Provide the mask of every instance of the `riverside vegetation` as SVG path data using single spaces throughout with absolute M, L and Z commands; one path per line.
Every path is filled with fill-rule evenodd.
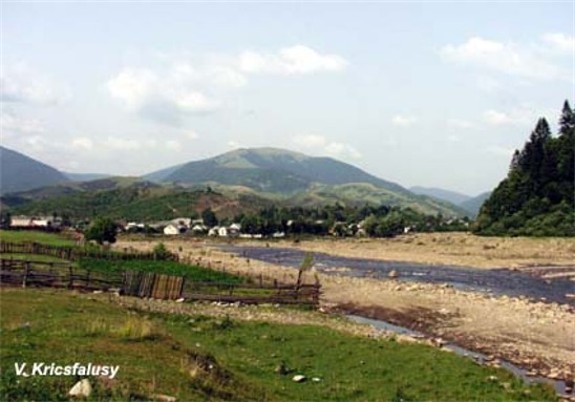
M 393 400 L 555 400 L 553 390 L 543 385 L 527 386 L 511 374 L 499 369 L 478 366 L 471 361 L 424 345 L 398 343 L 390 339 L 371 339 L 342 332 L 318 324 L 339 319 L 320 317 L 319 313 L 269 307 L 250 308 L 268 312 L 288 321 L 299 315 L 311 318 L 312 324 L 286 325 L 271 322 L 230 319 L 227 315 L 207 316 L 201 303 L 186 314 L 155 313 L 135 305 L 130 308 L 118 306 L 117 301 L 125 298 L 47 290 L 2 289 L 2 329 L 0 394 L 4 400 L 67 400 L 67 391 L 80 378 L 62 377 L 15 377 L 14 362 L 54 362 L 65 365 L 74 362 L 120 365 L 120 372 L 115 379 L 91 378 L 94 388 L 91 400 L 149 400 L 161 395 L 171 395 L 182 401 L 203 400 Z M 294 375 L 304 375 L 309 380 L 299 384 L 291 380 Z M 163 307 L 175 306 L 179 305 L 174 302 L 162 302 Z

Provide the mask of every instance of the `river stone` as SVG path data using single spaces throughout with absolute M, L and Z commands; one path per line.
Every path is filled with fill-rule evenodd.
M 69 396 L 82 397 L 86 397 L 86 398 L 90 396 L 92 392 L 92 387 L 88 379 L 84 379 L 82 380 L 77 382 L 70 390 L 68 394 Z
M 396 270 L 391 270 L 388 275 L 389 278 L 397 278 L 398 276 L 398 274 Z
M 152 400 L 160 402 L 176 402 L 177 400 L 177 398 L 172 396 L 160 394 L 155 394 L 151 396 Z
M 306 377 L 303 375 L 296 375 L 291 379 L 295 382 L 296 382 L 300 383 L 306 381 Z

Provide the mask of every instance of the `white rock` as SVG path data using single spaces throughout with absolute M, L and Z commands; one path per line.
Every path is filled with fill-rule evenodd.
M 153 400 L 160 402 L 176 402 L 177 400 L 177 398 L 172 396 L 160 394 L 155 394 L 151 396 L 152 400 Z
M 88 379 L 84 379 L 82 380 L 77 382 L 70 390 L 68 394 L 68 395 L 72 396 L 81 397 L 88 397 L 91 395 L 92 391 L 92 387 Z
M 314 382 L 321 382 L 321 378 L 317 377 L 313 377 L 312 380 Z
M 296 375 L 291 379 L 295 382 L 296 382 L 300 383 L 305 381 L 306 379 L 307 378 L 303 375 Z

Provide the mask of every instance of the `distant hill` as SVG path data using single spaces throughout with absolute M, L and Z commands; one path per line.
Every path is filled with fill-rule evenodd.
M 107 178 L 112 176 L 108 174 L 90 173 L 73 173 L 63 172 L 64 175 L 70 180 L 76 182 L 81 182 L 97 180 Z
M 456 205 L 460 205 L 473 197 L 457 192 L 438 188 L 428 187 L 414 186 L 409 188 L 410 191 L 416 194 L 429 196 L 449 202 Z
M 327 157 L 311 157 L 300 153 L 273 148 L 257 148 L 236 150 L 212 158 L 192 162 L 146 175 L 145 179 L 163 177 L 160 181 L 166 183 L 175 183 L 183 185 L 192 185 L 216 183 L 221 185 L 246 187 L 266 196 L 277 195 L 290 198 L 294 202 L 301 200 L 306 203 L 314 201 L 320 203 L 331 200 L 353 200 L 357 202 L 368 202 L 366 198 L 358 194 L 370 194 L 369 200 L 378 203 L 386 202 L 392 205 L 410 206 L 417 210 L 427 213 L 442 213 L 446 215 L 461 215 L 463 211 L 451 204 L 438 202 L 427 197 L 418 196 L 398 184 L 381 179 L 349 164 Z M 341 186 L 347 186 L 343 193 Z M 355 186 L 355 190 L 350 189 Z
M 553 136 L 546 118 L 540 118 L 536 126 L 522 150 L 514 153 L 507 176 L 496 188 L 482 205 L 474 227 L 476 233 L 486 235 L 575 236 L 575 110 L 565 101 L 560 119 L 558 135 Z
M 159 170 L 145 175 L 141 177 L 144 180 L 154 182 L 161 182 L 166 180 L 166 178 L 179 169 L 184 165 L 176 165 L 170 167 Z
M 483 204 L 491 195 L 491 191 L 487 191 L 465 201 L 460 203 L 459 206 L 463 209 L 467 211 L 472 214 L 472 217 L 476 217 L 480 209 Z
M 89 182 L 95 184 L 88 189 L 77 186 L 60 186 L 11 195 L 1 198 L 2 203 L 11 209 L 14 214 L 43 214 L 55 212 L 74 220 L 83 219 L 90 219 L 96 216 L 105 216 L 117 219 L 148 222 L 165 220 L 180 217 L 188 217 L 199 214 L 209 206 L 221 218 L 230 218 L 242 213 L 255 212 L 264 207 L 271 205 L 271 201 L 262 198 L 252 193 L 227 194 L 201 189 L 188 189 L 139 181 L 118 183 L 114 186 L 112 181 Z
M 482 193 L 474 197 L 469 196 L 465 194 L 439 188 L 431 188 L 416 186 L 410 188 L 411 191 L 417 194 L 424 195 L 431 197 L 437 200 L 442 200 L 455 205 L 462 209 L 467 214 L 474 218 L 478 213 L 481 206 L 491 193 L 490 191 Z
M 79 182 L 70 181 L 56 185 L 32 189 L 3 196 L 0 201 L 14 213 L 22 214 L 59 213 L 75 218 L 88 218 L 103 214 L 114 218 L 133 219 L 166 219 L 176 215 L 192 213 L 201 207 L 202 203 L 196 204 L 198 197 L 192 194 L 210 194 L 211 198 L 219 200 L 210 208 L 219 208 L 219 217 L 234 213 L 238 214 L 273 204 L 280 206 L 303 206 L 332 205 L 337 202 L 351 206 L 362 206 L 367 203 L 381 205 L 408 207 L 422 213 L 434 215 L 440 213 L 446 216 L 464 216 L 466 212 L 453 204 L 427 196 L 415 194 L 397 184 L 380 179 L 358 168 L 331 158 L 316 158 L 293 152 L 269 148 L 236 150 L 213 158 L 168 168 L 140 177 L 108 177 L 96 180 Z
M 49 186 L 70 181 L 65 175 L 56 169 L 48 165 L 15 151 L 0 146 L 0 194 L 5 194 L 33 189 L 45 186 Z

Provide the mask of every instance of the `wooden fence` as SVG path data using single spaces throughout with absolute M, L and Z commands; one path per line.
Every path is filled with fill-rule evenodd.
M 213 282 L 203 282 L 187 280 L 183 277 L 145 272 L 129 271 L 119 272 L 115 271 L 105 272 L 80 268 L 71 263 L 48 262 L 10 259 L 0 259 L 0 286 L 49 287 L 89 290 L 115 290 L 126 295 L 149 298 L 175 300 L 179 299 L 227 302 L 231 303 L 238 302 L 249 304 L 269 303 L 276 304 L 285 304 L 318 305 L 321 287 L 318 281 L 312 284 L 279 285 L 276 280 L 273 285 L 253 284 L 237 284 Z
M 0 254 L 32 254 L 49 256 L 72 261 L 78 260 L 81 258 L 94 258 L 110 260 L 132 260 L 136 259 L 143 260 L 155 260 L 159 257 L 153 252 L 139 252 L 124 250 L 124 252 L 103 250 L 98 248 L 88 247 L 66 247 L 49 245 L 31 242 L 15 243 L 2 241 L 0 244 Z M 178 254 L 170 254 L 162 258 L 174 261 L 178 260 Z

